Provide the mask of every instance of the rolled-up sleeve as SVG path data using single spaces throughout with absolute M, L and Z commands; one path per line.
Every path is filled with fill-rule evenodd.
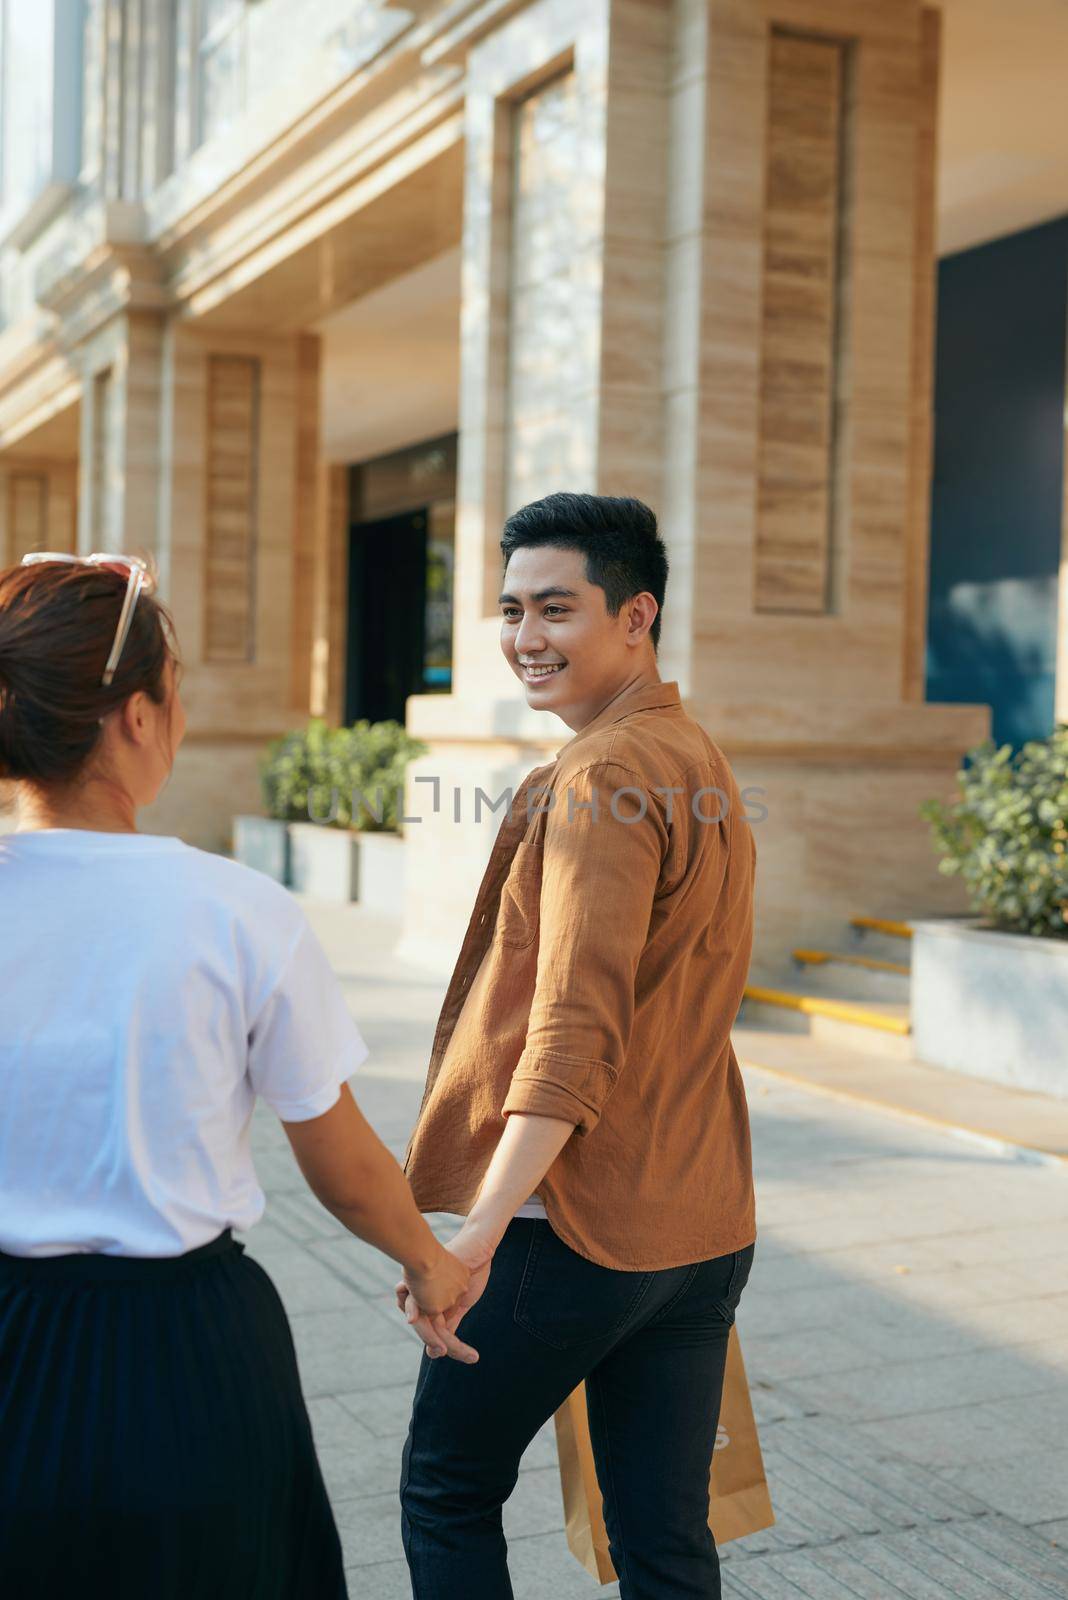
M 540 903 L 540 928 L 536 983 L 525 1042 L 502 1109 L 504 1114 L 527 1113 L 571 1121 L 582 1135 L 592 1130 L 625 1062 L 633 1020 L 637 969 L 647 939 L 652 908 L 668 844 L 668 831 L 661 805 L 631 770 L 605 760 L 580 770 L 558 789 L 545 825 Z

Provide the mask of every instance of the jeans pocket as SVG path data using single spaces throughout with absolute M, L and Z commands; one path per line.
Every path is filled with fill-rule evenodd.
M 730 1308 L 730 1320 L 733 1322 L 741 1296 L 748 1282 L 756 1246 L 752 1244 L 734 1253 L 733 1266 L 725 1302 Z
M 575 1253 L 556 1236 L 548 1222 L 538 1221 L 533 1224 L 532 1238 L 514 1309 L 514 1322 L 534 1337 L 558 1350 L 567 1350 L 609 1339 L 621 1332 L 638 1309 L 656 1274 L 629 1272 L 603 1267 Z
M 667 1319 L 674 1327 L 710 1330 L 733 1325 L 740 1300 L 748 1279 L 755 1247 L 751 1245 L 741 1250 L 701 1262 L 685 1292 L 673 1304 Z

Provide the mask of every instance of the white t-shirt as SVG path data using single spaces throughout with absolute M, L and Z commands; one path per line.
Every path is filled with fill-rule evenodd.
M 320 944 L 295 899 L 265 875 L 171 837 L 52 829 L 0 836 L 0 1251 L 30 1257 L 82 1252 L 155 1257 L 177 1255 L 212 1240 L 227 1226 L 246 1230 L 262 1216 L 265 1202 L 251 1159 L 250 1124 L 257 1094 L 284 1120 L 303 1121 L 329 1110 L 367 1051 Z

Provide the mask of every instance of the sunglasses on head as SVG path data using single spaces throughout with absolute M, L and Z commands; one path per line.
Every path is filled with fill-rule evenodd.
M 110 686 L 130 630 L 137 601 L 142 591 L 152 593 L 154 581 L 146 562 L 139 557 L 106 553 L 95 553 L 85 556 L 53 552 L 33 552 L 22 557 L 21 565 L 34 565 L 53 562 L 101 567 L 127 577 L 127 586 L 112 645 L 100 686 Z

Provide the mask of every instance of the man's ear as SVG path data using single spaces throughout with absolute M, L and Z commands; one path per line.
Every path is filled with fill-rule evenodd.
M 659 609 L 654 596 L 644 590 L 630 602 L 630 624 L 629 631 L 633 633 L 641 628 L 646 638 L 656 618 Z

